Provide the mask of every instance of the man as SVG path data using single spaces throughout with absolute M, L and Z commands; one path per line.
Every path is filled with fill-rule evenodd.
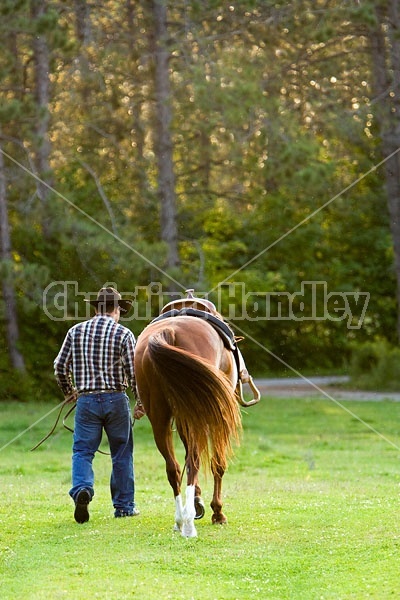
M 135 337 L 129 329 L 118 323 L 121 312 L 127 312 L 133 303 L 129 300 L 123 300 L 117 290 L 111 287 L 104 287 L 98 292 L 97 299 L 89 302 L 97 309 L 94 317 L 73 327 L 68 331 L 60 351 L 54 362 L 56 379 L 67 401 L 77 401 L 73 442 L 72 469 L 72 487 L 69 493 L 75 503 L 74 519 L 80 524 L 89 520 L 88 506 L 94 496 L 94 477 L 92 462 L 101 441 L 103 428 L 108 438 L 112 462 L 110 487 L 115 517 L 135 516 L 139 514 L 134 501 L 133 437 L 130 403 L 125 389 L 129 386 L 135 391 L 134 360 Z

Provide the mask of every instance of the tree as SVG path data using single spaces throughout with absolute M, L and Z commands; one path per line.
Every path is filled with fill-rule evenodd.
M 50 53 L 46 35 L 52 25 L 56 25 L 55 13 L 50 11 L 46 0 L 31 0 L 31 13 L 33 28 L 32 42 L 34 70 L 34 96 L 36 108 L 34 131 L 36 137 L 33 148 L 34 162 L 39 179 L 37 183 L 37 192 L 43 208 L 43 233 L 45 237 L 49 237 L 48 209 L 49 187 L 51 183 L 49 158 L 50 159 L 49 124 L 50 116 L 49 108 L 50 100 Z
M 385 161 L 386 190 L 394 252 L 394 258 L 397 286 L 397 336 L 400 343 L 400 152 L 400 12 L 397 0 L 387 0 L 374 3 L 375 18 L 367 29 L 372 58 L 373 96 L 374 111 L 380 132 L 382 157 Z
M 177 219 L 173 154 L 173 145 L 171 135 L 171 122 L 172 118 L 171 93 L 169 79 L 169 60 L 167 20 L 167 6 L 165 0 L 152 0 L 152 6 L 154 21 L 154 47 L 155 81 L 156 114 L 155 143 L 154 147 L 157 155 L 158 169 L 158 191 L 160 200 L 161 220 L 161 239 L 167 244 L 168 250 L 167 264 L 168 268 L 175 268 L 179 263 L 177 240 Z
M 8 350 L 11 363 L 14 369 L 25 372 L 25 364 L 24 359 L 18 347 L 19 337 L 19 329 L 12 269 L 11 242 L 7 203 L 7 184 L 5 167 L 1 141 L 0 142 L 0 240 L 1 244 L 0 251 L 0 258 L 3 272 L 2 279 L 2 288 L 5 311 L 6 328 L 7 334 Z M 0 131 L 0 141 L 1 139 L 1 129 Z

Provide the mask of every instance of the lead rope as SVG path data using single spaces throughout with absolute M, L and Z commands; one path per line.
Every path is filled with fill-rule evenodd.
M 60 419 L 62 413 L 66 405 L 71 402 L 68 398 L 62 403 L 55 422 L 53 426 L 47 435 L 36 444 L 31 450 L 32 451 L 36 450 L 39 446 L 47 440 L 54 432 L 57 426 Z M 72 433 L 74 433 L 74 430 L 66 424 L 66 420 L 75 409 L 77 404 L 75 401 L 64 416 L 62 421 L 63 427 Z M 97 452 L 104 455 L 109 456 L 110 453 L 98 449 Z
M 68 410 L 63 419 L 62 423 L 65 429 L 66 429 L 72 433 L 74 433 L 74 430 L 67 425 L 66 424 L 65 422 L 69 415 L 75 410 L 76 406 L 76 402 L 75 402 L 72 407 Z M 97 452 L 101 454 L 109 456 L 111 454 L 109 453 L 98 449 Z
M 31 450 L 32 451 L 36 450 L 39 446 L 47 440 L 54 432 L 57 426 L 60 419 L 62 413 L 66 405 L 70 402 L 70 398 L 66 398 L 62 403 L 55 422 L 53 426 L 47 435 L 36 444 Z M 63 424 L 66 429 L 73 432 L 74 431 L 65 424 L 65 420 L 69 415 L 76 407 L 76 402 L 75 402 L 63 418 Z

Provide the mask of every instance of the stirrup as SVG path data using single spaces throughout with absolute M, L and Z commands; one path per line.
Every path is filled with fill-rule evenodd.
M 253 399 L 249 401 L 246 401 L 243 396 L 243 385 L 241 380 L 239 378 L 236 388 L 236 392 L 238 399 L 239 404 L 242 406 L 247 407 L 251 406 L 259 402 L 261 398 L 261 394 L 260 392 L 254 383 L 253 378 L 249 375 L 247 383 L 251 389 L 253 394 Z

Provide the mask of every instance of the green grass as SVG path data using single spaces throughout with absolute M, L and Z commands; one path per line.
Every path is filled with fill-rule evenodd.
M 202 477 L 203 495 L 208 510 L 204 519 L 197 522 L 198 538 L 187 540 L 172 532 L 174 509 L 172 493 L 166 479 L 163 462 L 155 447 L 147 418 L 135 424 L 136 499 L 142 515 L 133 519 L 114 519 L 109 494 L 110 458 L 102 455 L 95 456 L 96 494 L 90 506 L 90 522 L 80 526 L 73 521 L 73 505 L 69 497 L 71 433 L 61 429 L 34 453 L 28 450 L 50 429 L 55 412 L 0 451 L 1 508 L 0 513 L 0 595 L 2 600 L 54 598 L 80 599 L 95 598 L 118 600 L 127 598 L 204 600 L 267 599 L 381 599 L 398 597 L 400 536 L 399 511 L 399 450 L 388 441 L 400 446 L 400 402 L 345 402 L 345 406 L 388 439 L 386 440 L 328 399 L 266 399 L 243 413 L 243 442 L 225 476 L 223 490 L 224 508 L 229 521 L 227 526 L 211 526 L 209 504 L 212 488 L 212 476 Z M 0 448 L 50 410 L 49 404 L 0 404 Z

